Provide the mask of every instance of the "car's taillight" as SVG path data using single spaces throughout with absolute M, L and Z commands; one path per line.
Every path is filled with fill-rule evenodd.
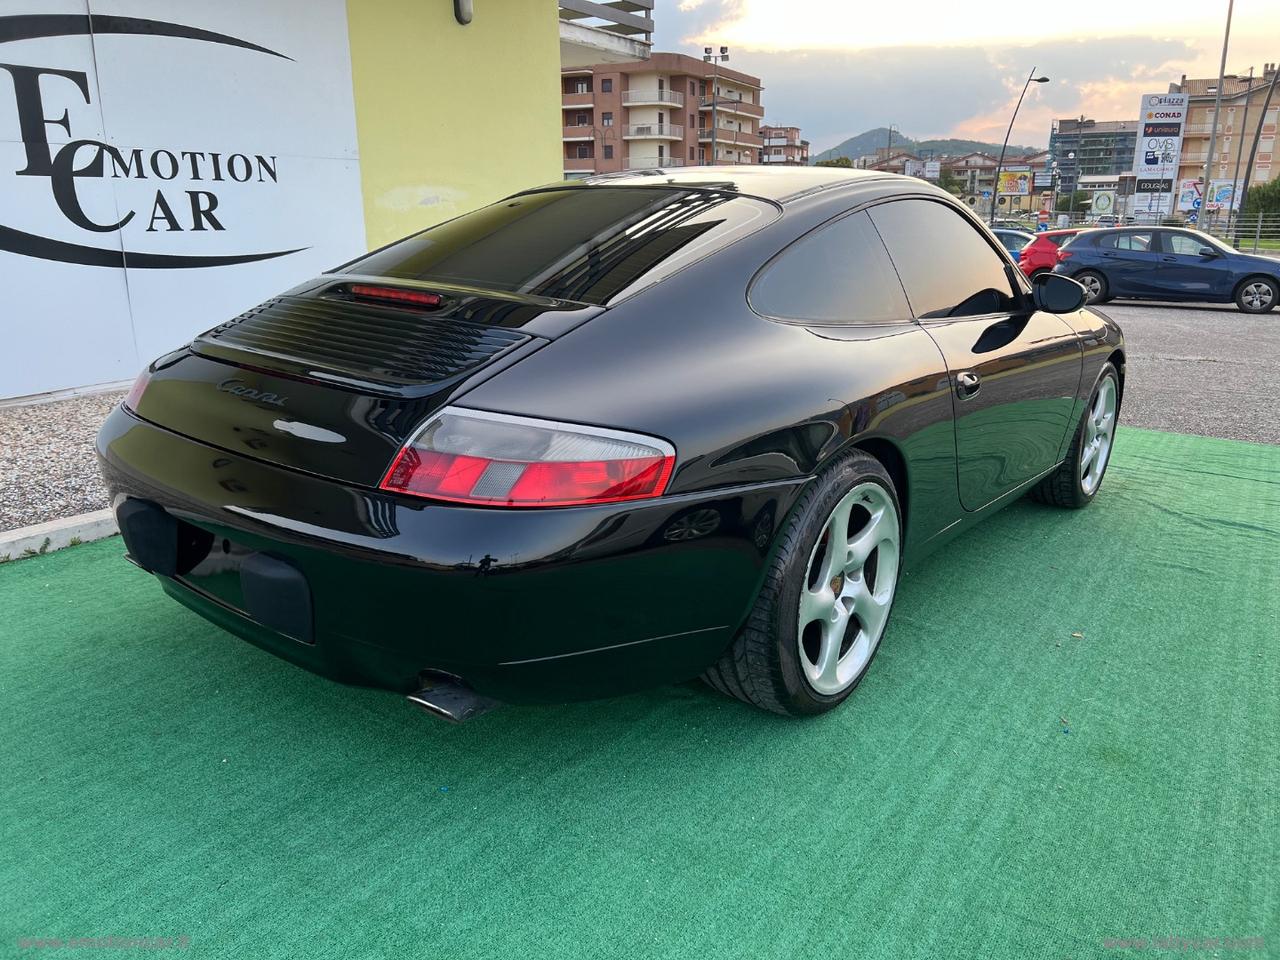
M 379 486 L 384 490 L 438 500 L 503 507 L 542 507 L 596 504 L 655 498 L 664 492 L 674 467 L 675 449 L 664 440 L 611 430 L 459 408 L 447 408 L 426 424 L 400 451 Z
M 128 409 L 135 412 L 151 376 L 150 368 L 145 368 L 137 377 L 123 400 L 123 405 Z
M 1057 250 L 1056 258 L 1059 263 L 1069 258 L 1073 255 L 1070 251 L 1061 248 Z

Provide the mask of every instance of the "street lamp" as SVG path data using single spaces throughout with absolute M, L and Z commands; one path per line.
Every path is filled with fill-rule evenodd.
M 711 156 L 712 165 L 718 164 L 717 147 L 718 101 L 719 97 L 718 86 L 718 63 L 729 60 L 729 47 L 720 45 L 718 54 L 713 53 L 713 48 L 707 45 L 704 49 L 704 61 L 713 63 L 713 76 L 711 92 L 713 109 L 712 115 Z
M 1068 222 L 1070 224 L 1074 215 L 1074 197 L 1079 181 L 1079 169 L 1074 163 L 1076 156 L 1075 152 L 1073 151 L 1067 153 L 1067 160 L 1073 161 L 1073 174 L 1072 185 L 1069 197 L 1069 213 Z
M 995 215 L 999 200 L 1000 175 L 1012 129 L 1022 102 L 1031 83 L 1044 83 L 1049 82 L 1049 78 L 1044 76 L 1035 77 L 1035 68 L 1033 67 L 1025 83 L 1016 105 L 1005 136 L 997 166 L 993 186 L 992 205 L 989 220 L 989 224 L 994 224 Z

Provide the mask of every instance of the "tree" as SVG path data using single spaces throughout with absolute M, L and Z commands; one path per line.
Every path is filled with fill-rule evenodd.
M 962 195 L 967 184 L 965 181 L 952 175 L 949 171 L 942 170 L 937 185 L 943 190 L 953 195 L 958 197 Z
M 1242 212 L 1243 216 L 1254 217 L 1260 214 L 1266 216 L 1280 215 L 1280 179 L 1274 179 L 1268 184 L 1261 186 L 1251 186 L 1245 201 L 1245 208 Z
M 848 156 L 839 156 L 831 159 L 816 161 L 815 166 L 826 167 L 853 168 L 853 161 Z
M 1089 208 L 1086 203 L 1090 198 L 1090 192 L 1078 190 L 1071 194 L 1063 194 L 1058 196 L 1055 209 L 1060 212 L 1078 211 L 1087 213 Z

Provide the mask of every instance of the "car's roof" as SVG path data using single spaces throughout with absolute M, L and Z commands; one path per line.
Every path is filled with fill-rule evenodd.
M 599 185 L 656 185 L 723 186 L 743 194 L 783 202 L 816 191 L 855 183 L 889 179 L 904 180 L 913 179 L 886 172 L 835 167 L 813 167 L 797 166 L 773 167 L 766 165 L 703 166 L 654 168 L 598 175 L 573 181 L 574 184 Z

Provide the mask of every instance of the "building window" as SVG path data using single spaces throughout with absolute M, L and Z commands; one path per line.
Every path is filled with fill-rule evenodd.
M 694 114 L 690 113 L 688 116 L 688 123 L 691 128 L 695 125 L 695 119 Z
M 689 95 L 696 95 L 695 83 L 691 80 L 689 83 Z
M 579 144 L 577 147 L 577 159 L 589 159 L 591 155 L 590 152 L 591 149 L 589 145 L 583 144 Z
M 601 93 L 611 93 L 613 90 L 613 83 L 612 79 L 602 79 L 601 84 Z
M 589 124 L 589 118 L 587 113 L 580 112 L 575 115 L 575 125 L 584 126 Z
M 601 116 L 603 127 L 609 127 L 613 126 L 613 112 L 603 112 Z
M 694 149 L 691 145 L 688 149 L 688 158 L 691 163 L 694 161 Z
M 578 94 L 590 93 L 589 81 L 586 79 L 576 79 L 573 84 L 573 93 Z
M 603 158 L 607 160 L 613 159 L 613 153 L 614 149 L 612 145 L 605 145 L 603 148 Z

